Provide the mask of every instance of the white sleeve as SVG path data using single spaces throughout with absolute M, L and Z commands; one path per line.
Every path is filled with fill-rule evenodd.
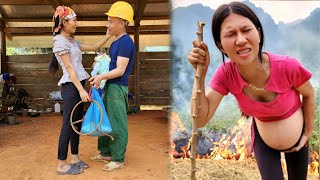
M 5 80 L 3 78 L 3 74 L 1 74 L 0 77 L 0 83 L 4 84 L 5 82 Z

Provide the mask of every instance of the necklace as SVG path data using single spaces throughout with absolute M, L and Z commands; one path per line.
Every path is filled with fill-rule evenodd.
M 267 91 L 263 88 L 259 88 L 255 86 L 252 84 L 248 83 L 248 86 L 252 89 L 258 91 Z

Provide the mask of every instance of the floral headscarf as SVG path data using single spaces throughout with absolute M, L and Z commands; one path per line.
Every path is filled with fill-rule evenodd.
M 53 21 L 54 23 L 52 31 L 53 31 L 53 35 L 55 35 L 55 33 L 59 32 L 61 28 L 62 21 L 65 19 L 65 20 L 69 20 L 76 16 L 75 12 L 69 7 L 65 6 L 58 6 L 56 9 L 56 10 L 53 17 Z M 56 22 L 58 19 L 59 23 L 57 25 Z

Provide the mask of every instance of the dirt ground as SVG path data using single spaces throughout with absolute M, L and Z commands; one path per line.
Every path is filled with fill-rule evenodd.
M 55 116 L 43 115 L 33 118 L 26 116 L 18 116 L 17 120 L 22 123 L 14 125 L 0 125 L 0 179 L 103 179 L 124 180 L 137 179 L 141 180 L 164 179 L 168 179 L 169 175 L 168 142 L 168 123 L 166 111 L 139 111 L 137 114 L 129 115 L 129 141 L 126 154 L 125 168 L 112 172 L 107 172 L 102 170 L 104 162 L 92 162 L 89 157 L 98 154 L 97 147 L 97 137 L 81 136 L 79 153 L 82 160 L 89 164 L 90 168 L 80 175 L 59 176 L 56 174 L 57 156 L 57 145 L 61 124 L 62 116 Z

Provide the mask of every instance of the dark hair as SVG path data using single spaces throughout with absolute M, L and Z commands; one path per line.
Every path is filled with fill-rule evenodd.
M 243 3 L 239 2 L 232 2 L 228 4 L 224 4 L 218 7 L 218 8 L 215 12 L 212 19 L 212 32 L 214 40 L 216 45 L 222 53 L 223 64 L 225 61 L 224 56 L 225 56 L 229 57 L 221 51 L 219 44 L 221 45 L 221 40 L 220 36 L 221 30 L 221 26 L 223 22 L 231 13 L 235 13 L 245 17 L 249 19 L 255 26 L 260 33 L 260 37 L 259 50 L 258 56 L 261 62 L 262 62 L 262 49 L 264 41 L 264 35 L 262 26 L 260 22 L 260 21 L 256 15 L 248 6 Z
M 48 71 L 49 73 L 54 74 L 56 73 L 59 68 L 59 65 L 56 57 L 54 53 L 52 54 L 52 58 L 49 64 Z M 60 25 L 62 27 L 59 30 L 60 31 L 55 32 L 55 30 L 59 25 L 60 21 L 59 17 L 58 15 L 55 19 L 54 17 L 53 35 L 54 36 L 55 36 L 61 33 L 62 28 L 63 28 L 63 24 Z

